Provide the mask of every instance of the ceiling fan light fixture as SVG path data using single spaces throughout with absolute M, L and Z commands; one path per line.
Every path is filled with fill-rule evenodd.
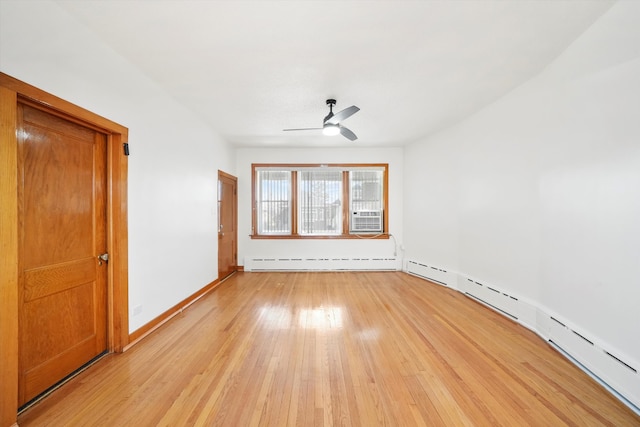
M 283 129 L 283 131 L 297 131 L 318 130 L 322 130 L 323 134 L 329 136 L 334 136 L 339 134 L 352 141 L 357 140 L 357 136 L 349 129 L 341 125 L 342 121 L 348 118 L 360 110 L 359 108 L 353 105 L 335 114 L 333 112 L 332 108 L 336 103 L 336 99 L 328 99 L 326 102 L 330 110 L 328 115 L 324 118 L 322 127 L 314 128 L 293 128 Z
M 322 131 L 324 135 L 329 136 L 334 136 L 339 134 L 340 133 L 340 129 L 338 125 L 332 124 L 325 124 Z

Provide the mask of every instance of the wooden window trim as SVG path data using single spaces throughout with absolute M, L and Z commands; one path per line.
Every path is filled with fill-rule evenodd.
M 388 220 L 389 214 L 388 191 L 388 163 L 341 163 L 319 164 L 295 163 L 253 163 L 252 168 L 252 190 L 251 195 L 252 217 L 252 228 L 251 239 L 281 240 L 302 239 L 318 239 L 322 240 L 341 239 L 354 239 L 358 240 L 369 239 L 390 239 Z M 343 233 L 339 235 L 298 235 L 297 210 L 298 191 L 297 186 L 297 168 L 323 168 L 321 167 L 336 168 L 382 168 L 384 172 L 383 177 L 383 232 L 378 234 L 350 234 L 349 229 L 349 211 L 350 204 L 348 170 L 343 170 L 342 185 L 343 198 L 342 209 L 342 215 Z M 292 180 L 291 187 L 292 194 L 291 213 L 292 233 L 287 235 L 261 235 L 257 233 L 258 228 L 256 189 L 256 171 L 261 168 L 275 168 L 292 169 Z
M 349 218 L 350 208 L 349 210 L 351 200 L 349 194 L 349 175 L 348 171 L 342 171 L 342 197 L 343 201 L 342 206 L 342 225 L 343 235 L 348 234 L 349 228 Z
M 292 231 L 290 236 L 281 236 L 284 237 L 301 238 L 305 237 L 298 234 L 298 214 L 297 216 L 298 208 L 298 171 L 293 170 L 291 176 L 291 193 L 292 195 L 291 200 L 291 223 Z

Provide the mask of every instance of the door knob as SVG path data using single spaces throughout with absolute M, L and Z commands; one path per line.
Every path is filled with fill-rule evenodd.
M 98 255 L 99 265 L 103 265 L 102 264 L 104 261 L 105 263 L 109 261 L 109 254 L 107 253 L 103 253 L 105 254 Z

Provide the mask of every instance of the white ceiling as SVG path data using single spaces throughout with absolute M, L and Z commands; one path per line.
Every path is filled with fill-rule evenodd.
M 394 1 L 204 1 L 174 0 L 164 1 L 60 0 L 56 1 L 97 34 L 104 41 L 185 106 L 204 119 L 227 141 L 242 146 L 397 146 L 418 140 L 466 118 L 540 72 L 612 5 L 609 1 L 554 0 Z M 322 136 L 320 131 L 282 132 L 282 128 L 319 127 L 328 111 L 325 99 L 337 98 L 335 112 L 354 104 L 362 110 L 343 123 L 360 137 L 354 143 L 340 136 Z

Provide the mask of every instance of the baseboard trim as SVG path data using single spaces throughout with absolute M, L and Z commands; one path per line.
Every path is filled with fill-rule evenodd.
M 129 334 L 129 344 L 123 348 L 123 352 L 129 349 L 163 325 L 165 323 L 187 308 L 208 293 L 217 287 L 221 282 L 218 278 L 201 289 L 169 309 L 141 327 Z

